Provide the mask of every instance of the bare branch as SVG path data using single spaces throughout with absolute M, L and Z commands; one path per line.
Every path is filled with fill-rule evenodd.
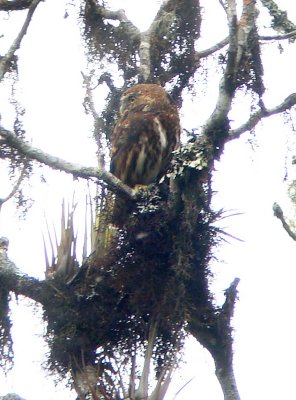
M 191 378 L 182 385 L 180 389 L 178 389 L 178 390 L 175 395 L 174 394 L 173 400 L 176 400 L 178 396 L 184 388 L 190 384 L 194 379 L 194 377 Z
M 16 193 L 19 188 L 22 181 L 25 175 L 26 170 L 26 166 L 23 166 L 21 173 L 17 181 L 13 187 L 11 191 L 6 197 L 2 198 L 0 198 L 0 211 L 2 206 L 5 202 L 6 202 L 10 200 Z
M 237 297 L 237 287 L 239 283 L 239 279 L 236 277 L 227 290 L 225 290 L 225 303 L 218 309 L 213 308 L 208 310 L 208 317 L 200 319 L 196 314 L 190 322 L 189 329 L 192 334 L 211 354 L 215 363 L 215 369 L 216 375 L 222 388 L 225 400 L 239 400 L 240 398 L 234 374 L 233 367 L 232 331 L 231 320 L 233 316 L 235 304 Z
M 13 133 L 1 127 L 0 128 L 0 136 L 11 146 L 16 149 L 22 154 L 28 157 L 28 158 L 36 160 L 43 164 L 47 165 L 54 169 L 60 170 L 73 175 L 74 178 L 93 179 L 102 180 L 108 185 L 109 189 L 119 194 L 122 194 L 130 198 L 134 197 L 132 189 L 123 183 L 111 173 L 100 168 L 86 167 L 76 164 L 74 164 L 60 158 L 51 155 L 39 149 L 32 146 L 20 139 Z
M 0 81 L 2 80 L 4 76 L 7 71 L 15 53 L 19 48 L 22 40 L 26 33 L 34 13 L 37 7 L 41 0 L 33 0 L 28 11 L 27 16 L 24 23 L 22 28 L 12 45 L 6 54 L 1 60 L 0 65 Z
M 199 59 L 207 57 L 212 54 L 219 50 L 220 50 L 228 44 L 229 44 L 229 37 L 227 37 L 225 38 L 219 42 L 207 49 L 199 51 L 196 53 L 196 57 Z
M 227 14 L 227 8 L 223 0 L 219 0 L 219 2 L 226 14 Z
M 190 66 L 188 76 L 186 81 L 184 81 L 183 85 L 174 90 L 172 94 L 174 99 L 178 98 L 184 88 L 188 82 L 189 78 L 193 76 L 198 68 L 200 64 L 200 59 L 205 58 L 226 46 L 229 42 L 229 38 L 227 37 L 222 40 L 214 45 L 206 49 L 200 51 L 196 51 L 193 57 L 192 57 Z M 167 81 L 168 81 L 172 80 L 175 76 L 176 75 L 176 71 L 168 71 L 166 75 L 166 77 Z
M 216 129 L 218 122 L 228 121 L 228 115 L 236 89 L 241 85 L 238 75 L 243 58 L 248 50 L 254 53 L 255 47 L 251 49 L 249 47 L 249 38 L 255 39 L 251 41 L 256 42 L 256 27 L 255 21 L 257 16 L 254 0 L 245 0 L 243 3 L 243 9 L 241 17 L 239 21 L 237 21 L 236 3 L 234 0 L 229 0 L 227 4 L 227 14 L 229 30 L 229 45 L 227 57 L 227 62 L 224 74 L 220 82 L 218 99 L 214 110 L 208 121 L 204 127 L 204 133 L 212 132 Z M 260 79 L 260 71 L 257 69 L 258 77 L 258 92 L 263 90 Z M 259 69 L 260 65 L 260 58 L 258 61 Z
M 254 128 L 258 123 L 260 121 L 264 118 L 281 113 L 291 108 L 296 105 L 296 93 L 292 93 L 280 104 L 272 108 L 268 109 L 261 103 L 261 108 L 250 116 L 249 120 L 239 127 L 230 131 L 228 140 L 232 140 L 240 137 L 241 134 Z
M 267 41 L 271 40 L 275 40 L 277 41 L 279 40 L 283 40 L 287 39 L 294 38 L 296 37 L 296 30 L 293 31 L 285 34 L 276 35 L 272 35 L 268 36 L 269 35 L 262 35 L 258 37 L 260 38 L 258 39 Z
M 94 137 L 96 141 L 98 150 L 97 149 L 98 159 L 98 164 L 101 168 L 105 168 L 106 163 L 105 161 L 106 151 L 105 151 L 102 139 L 103 133 L 105 128 L 103 119 L 99 115 L 96 111 L 93 96 L 93 92 L 91 86 L 91 76 L 87 76 L 81 71 L 83 78 L 83 82 L 86 88 L 86 94 L 84 104 L 90 111 L 93 117 L 94 121 Z M 99 81 L 105 81 L 109 78 L 111 80 L 107 73 L 102 75 Z

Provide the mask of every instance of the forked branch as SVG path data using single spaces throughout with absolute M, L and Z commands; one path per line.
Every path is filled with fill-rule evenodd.
M 276 106 L 272 108 L 266 108 L 262 102 L 260 104 L 260 109 L 253 113 L 247 121 L 239 127 L 235 129 L 230 130 L 229 135 L 229 140 L 231 140 L 239 138 L 241 134 L 252 129 L 263 119 L 270 116 L 274 115 L 279 114 L 290 109 L 296 105 L 296 93 L 292 93 L 281 103 Z

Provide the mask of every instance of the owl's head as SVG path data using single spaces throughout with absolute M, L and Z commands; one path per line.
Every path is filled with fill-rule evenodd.
M 160 86 L 156 84 L 139 84 L 133 86 L 125 91 L 122 95 L 120 101 L 120 113 L 121 117 L 124 113 L 140 111 L 146 112 L 153 111 L 161 111 L 161 109 L 167 109 L 168 106 L 172 104 L 170 98 L 164 89 Z

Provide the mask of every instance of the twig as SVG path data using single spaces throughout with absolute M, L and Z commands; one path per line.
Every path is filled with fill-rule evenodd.
M 212 54 L 226 46 L 228 43 L 229 45 L 229 37 L 224 38 L 224 39 L 212 46 L 207 49 L 199 51 L 196 52 L 196 57 L 200 58 L 198 59 L 204 58 Z
M 20 139 L 13 133 L 1 127 L 0 128 L 0 136 L 11 146 L 16 149 L 22 154 L 28 157 L 28 158 L 36 160 L 43 164 L 47 165 L 54 169 L 60 170 L 70 174 L 77 178 L 90 179 L 94 178 L 103 181 L 108 185 L 109 189 L 117 193 L 122 194 L 130 198 L 134 198 L 134 194 L 133 190 L 109 172 L 99 168 L 87 167 L 71 163 L 58 157 L 49 154 L 37 148 L 32 146 Z
M 21 30 L 8 51 L 5 56 L 1 59 L 0 66 L 0 81 L 2 80 L 9 67 L 9 64 L 12 60 L 15 53 L 19 48 L 22 40 L 26 33 L 34 13 L 37 7 L 41 0 L 33 0 L 29 8 L 25 21 Z
M 26 170 L 26 166 L 23 166 L 21 173 L 17 181 L 13 187 L 11 191 L 6 197 L 2 198 L 0 198 L 0 211 L 3 204 L 11 199 L 15 194 L 19 188 L 22 181 L 24 177 Z
M 173 400 L 177 400 L 176 399 L 183 389 L 195 379 L 195 377 L 193 377 L 191 378 L 181 386 L 181 387 L 176 393 L 173 398 Z
M 295 37 L 296 37 L 296 30 L 293 31 L 288 33 L 277 35 L 260 35 L 259 38 L 261 40 L 269 41 L 270 40 L 282 40 L 289 39 Z

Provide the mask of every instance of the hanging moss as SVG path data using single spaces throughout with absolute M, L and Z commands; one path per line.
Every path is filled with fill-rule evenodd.
M 13 353 L 11 331 L 11 325 L 9 303 L 10 298 L 9 293 L 6 288 L 5 282 L 1 282 L 0 285 L 0 365 L 7 373 L 13 366 Z
M 272 25 L 271 23 L 272 28 L 276 31 L 280 33 L 288 33 L 296 30 L 296 25 L 289 20 L 286 11 L 282 11 L 276 3 L 275 1 L 271 0 L 261 0 L 262 4 L 267 8 L 272 18 Z

